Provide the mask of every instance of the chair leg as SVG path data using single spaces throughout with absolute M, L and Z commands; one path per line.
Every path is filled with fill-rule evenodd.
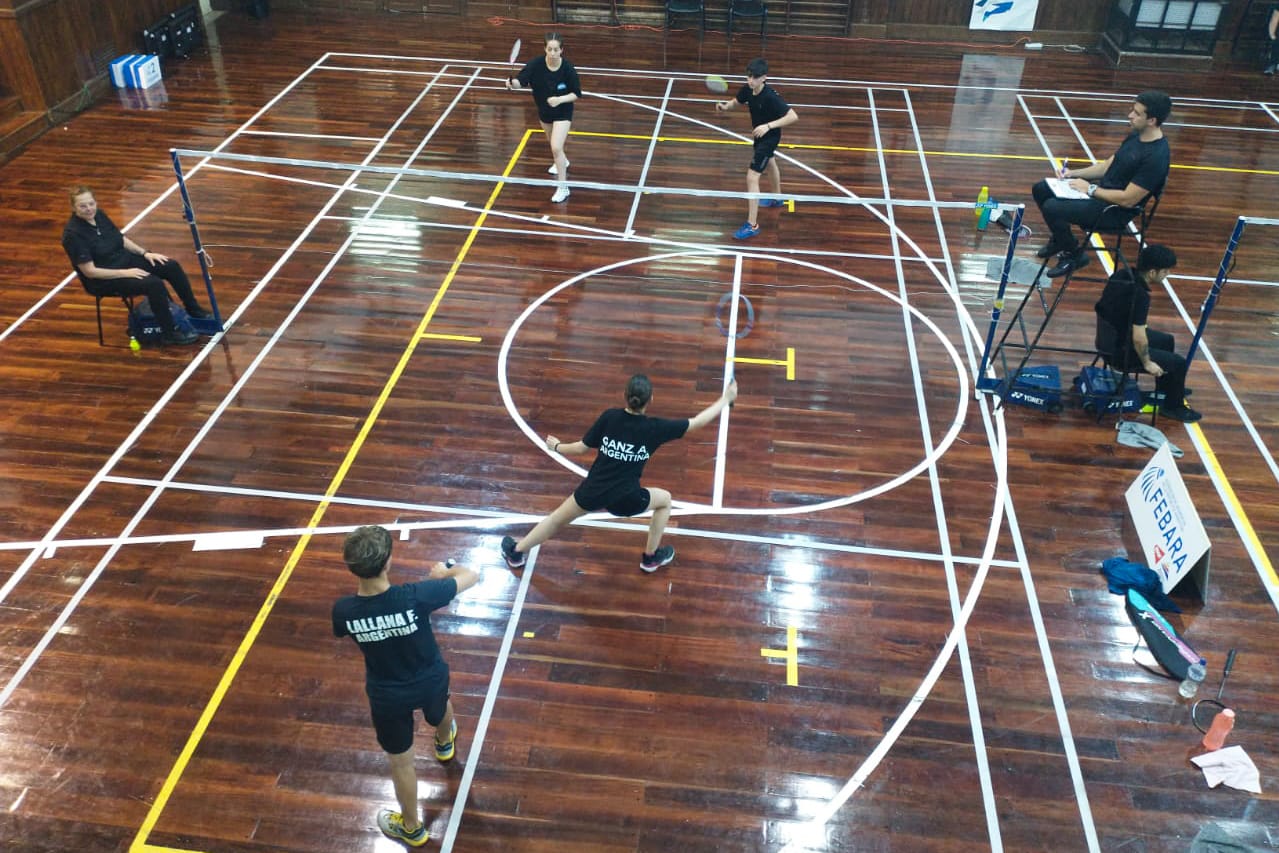
M 97 327 L 100 347 L 105 345 L 102 322 L 101 309 L 101 296 L 95 296 L 95 309 L 97 321 Z

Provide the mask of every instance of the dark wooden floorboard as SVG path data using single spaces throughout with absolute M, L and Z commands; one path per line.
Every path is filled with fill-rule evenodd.
M 762 232 L 742 255 L 740 285 L 756 316 L 735 355 L 796 364 L 740 363 L 724 479 L 724 504 L 774 515 L 676 515 L 668 537 L 680 557 L 656 577 L 637 572 L 643 527 L 572 526 L 538 552 L 481 749 L 476 732 L 522 581 L 497 554 L 512 515 L 549 513 L 579 480 L 518 431 L 500 393 L 504 368 L 516 416 L 537 433 L 575 439 L 636 369 L 656 378 L 655 413 L 690 415 L 719 393 L 728 341 L 723 332 L 745 206 L 739 198 L 640 192 L 643 186 L 738 192 L 749 156 L 745 113 L 716 114 L 700 75 L 741 72 L 743 43 L 628 30 L 571 28 L 569 51 L 588 88 L 569 139 L 570 179 L 612 185 L 551 206 L 546 143 L 526 98 L 499 88 L 513 31 L 536 49 L 538 26 L 453 17 L 328 19 L 280 13 L 260 22 L 234 12 L 216 21 L 217 46 L 166 68 L 166 107 L 143 111 L 111 99 L 43 137 L 0 170 L 0 394 L 0 532 L 0 587 L 0 685 L 23 679 L 0 708 L 0 837 L 16 851 L 127 850 L 164 791 L 149 844 L 203 851 L 387 850 L 373 816 L 395 799 L 368 721 L 358 651 L 331 638 L 329 606 L 353 588 L 335 533 L 297 538 L 341 472 L 321 525 L 446 522 L 397 544 L 396 576 L 411 580 L 448 554 L 485 569 L 483 582 L 433 620 L 450 665 L 461 734 L 454 765 L 420 756 L 421 800 L 435 839 L 443 837 L 467 765 L 475 766 L 456 851 L 777 851 L 796 839 L 805 850 L 931 853 L 992 848 L 972 720 L 979 720 L 1003 850 L 1089 850 L 1053 692 L 1060 690 L 1101 851 L 1182 851 L 1213 820 L 1263 843 L 1275 825 L 1279 618 L 1210 475 L 1219 466 L 1272 560 L 1279 554 L 1279 487 L 1233 403 L 1238 400 L 1268 453 L 1278 444 L 1274 230 L 1252 225 L 1205 339 L 1231 392 L 1203 359 L 1189 377 L 1213 459 L 1181 425 L 1161 421 L 1214 546 L 1211 597 L 1171 620 L 1210 661 L 1207 695 L 1230 647 L 1241 654 L 1225 693 L 1266 794 L 1208 788 L 1189 758 L 1199 740 L 1172 685 L 1131 662 L 1134 633 L 1098 564 L 1137 545 L 1121 496 L 1147 458 L 1082 411 L 1006 410 L 1008 477 L 1017 525 L 998 526 L 990 570 L 979 574 L 998 484 L 982 415 L 959 385 L 970 373 L 957 305 L 921 258 L 963 266 L 1003 253 L 1003 231 L 975 231 L 970 210 L 875 205 L 911 242 L 863 205 L 810 202 L 761 213 Z M 1099 158 L 1115 149 L 1133 90 L 1166 87 L 1178 102 L 1168 129 L 1175 163 L 1155 234 L 1181 257 L 1171 288 L 1195 318 L 1238 215 L 1279 217 L 1279 122 L 1252 102 L 1274 96 L 1255 73 L 1118 72 L 1096 57 L 982 47 L 1016 73 L 1021 90 L 956 91 L 966 48 L 776 37 L 767 44 L 777 86 L 802 116 L 780 149 L 786 194 L 884 197 L 969 202 L 983 184 L 1000 200 L 1024 200 L 1052 153 L 1083 161 L 1076 128 Z M 222 146 L 230 153 L 448 172 L 428 177 L 219 160 L 186 176 L 230 331 L 106 467 L 198 350 L 128 350 L 119 302 L 102 305 L 108 347 L 98 347 L 92 302 L 73 280 L 22 320 L 68 273 L 58 243 L 69 185 L 84 181 L 121 226 L 159 199 L 174 182 L 167 151 Z M 798 835 L 875 749 L 916 692 L 955 626 L 948 571 L 961 598 L 984 582 L 965 631 L 976 706 L 954 655 L 900 738 L 816 838 Z M 712 503 L 717 437 L 711 428 L 661 450 L 645 475 L 684 502 Z M 129 233 L 198 271 L 176 193 Z M 1054 345 L 1088 345 L 1098 285 L 1076 283 L 1049 332 Z M 959 429 L 934 468 L 871 498 L 814 512 L 809 507 L 889 484 L 947 437 L 963 406 Z M 192 551 L 192 537 L 231 531 L 267 531 L 261 549 Z M 962 308 L 984 332 L 992 290 L 960 282 Z M 798 629 L 798 684 L 760 650 L 785 648 L 788 626 Z M 1156 294 L 1152 324 L 1191 337 L 1165 293 Z M 211 700 L 217 705 L 170 791 L 163 786 Z M 1050 661 L 1038 642 L 1026 585 L 1033 582 Z M 502 343 L 530 302 L 591 270 L 553 295 Z M 384 407 L 349 461 L 375 400 L 389 387 Z M 259 109 L 296 80 L 291 92 L 238 134 Z M 428 337 L 404 354 L 429 311 Z M 505 185 L 461 179 L 509 173 Z

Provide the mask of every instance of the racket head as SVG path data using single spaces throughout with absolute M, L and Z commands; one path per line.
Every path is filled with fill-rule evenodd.
M 509 56 L 508 64 L 516 64 L 522 44 L 522 39 L 518 38 L 513 43 Z
M 725 94 L 728 90 L 728 83 L 726 79 L 718 75 L 707 75 L 704 82 L 707 89 L 711 92 L 717 94 Z

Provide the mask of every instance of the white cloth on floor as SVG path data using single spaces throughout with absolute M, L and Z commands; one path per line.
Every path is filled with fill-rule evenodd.
M 1168 443 L 1171 454 L 1176 458 L 1180 458 L 1184 455 L 1182 450 L 1169 442 L 1161 431 L 1149 425 L 1129 420 L 1119 420 L 1115 426 L 1118 432 L 1117 442 L 1124 445 L 1134 447 L 1145 447 L 1159 449 L 1164 443 Z
M 1259 770 L 1241 746 L 1235 745 L 1190 758 L 1194 763 L 1202 769 L 1209 787 L 1216 787 L 1223 783 L 1233 788 L 1257 794 L 1261 793 Z

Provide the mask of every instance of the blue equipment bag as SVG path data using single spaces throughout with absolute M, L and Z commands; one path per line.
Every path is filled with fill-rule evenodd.
M 1074 381 L 1075 385 L 1082 397 L 1082 405 L 1085 410 L 1117 414 L 1139 411 L 1142 406 L 1142 396 L 1136 378 L 1128 377 L 1120 394 L 1116 390 L 1120 375 L 1102 366 L 1084 366 Z
M 151 310 L 148 302 L 144 297 L 136 301 L 128 320 L 129 336 L 144 345 L 158 343 L 162 340 L 164 331 Z M 169 305 L 176 331 L 194 333 L 195 329 L 189 316 L 182 306 L 170 301 Z

